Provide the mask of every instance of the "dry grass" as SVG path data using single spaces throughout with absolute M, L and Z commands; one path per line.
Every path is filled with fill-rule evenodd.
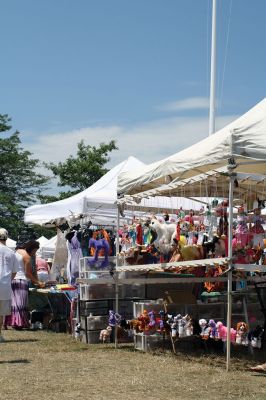
M 249 372 L 245 366 L 255 363 L 234 359 L 231 373 L 225 373 L 224 362 L 224 357 L 194 357 L 181 354 L 175 356 L 169 352 L 152 354 L 136 351 L 130 346 L 125 345 L 118 350 L 113 349 L 113 345 L 87 345 L 76 342 L 70 335 L 51 333 L 42 331 L 36 332 L 19 332 L 11 331 L 4 332 L 7 342 L 0 345 L 0 399 L 4 400 L 17 398 L 21 400 L 66 399 L 102 399 L 135 398 L 148 400 L 153 399 L 195 399 L 199 400 L 220 399 L 244 399 L 266 400 L 266 376 Z

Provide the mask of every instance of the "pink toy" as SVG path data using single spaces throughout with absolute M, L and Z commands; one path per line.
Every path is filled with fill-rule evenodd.
M 103 342 L 104 343 L 108 342 L 109 340 L 110 342 L 110 336 L 112 331 L 112 327 L 111 326 L 107 326 L 107 328 L 100 331 L 99 340 Z
M 217 334 L 217 339 L 220 339 L 225 342 L 227 339 L 227 327 L 223 325 L 224 324 L 220 321 L 219 320 L 216 324 Z M 230 339 L 233 344 L 236 340 L 236 330 L 232 328 L 231 327 L 230 335 Z

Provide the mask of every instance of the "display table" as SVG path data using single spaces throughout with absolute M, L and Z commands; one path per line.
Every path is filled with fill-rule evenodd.
M 55 291 L 48 288 L 46 289 L 41 289 L 29 288 L 29 309 L 31 313 L 36 312 L 41 314 L 42 312 L 44 318 L 48 318 L 46 326 L 49 329 L 55 330 L 57 332 L 62 331 L 66 332 L 70 330 L 70 319 L 71 301 L 72 295 L 67 291 Z

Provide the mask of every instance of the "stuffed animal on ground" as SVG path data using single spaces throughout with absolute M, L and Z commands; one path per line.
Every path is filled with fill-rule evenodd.
M 206 319 L 200 319 L 199 322 L 200 328 L 201 326 L 201 331 L 200 335 L 203 340 L 208 340 L 210 335 L 211 328 L 208 325 Z
M 178 320 L 182 318 L 180 314 L 178 314 L 178 315 L 174 317 L 170 316 L 170 319 L 168 315 L 168 322 L 170 326 L 171 330 L 171 335 L 174 339 L 175 338 L 178 336 Z
M 225 342 L 227 339 L 227 334 L 228 330 L 226 326 L 225 327 L 221 321 L 219 321 L 216 323 L 217 335 L 217 339 L 220 339 Z M 231 327 L 230 334 L 230 341 L 233 343 L 235 343 L 236 339 L 236 330 L 232 328 Z
M 184 326 L 185 336 L 189 336 L 193 335 L 193 328 L 192 321 L 191 317 L 187 314 L 181 319 L 183 320 L 185 324 Z
M 253 348 L 261 348 L 263 335 L 264 331 L 263 327 L 258 325 L 256 328 L 248 332 L 248 340 L 250 344 Z
M 108 342 L 110 341 L 111 331 L 112 333 L 112 328 L 111 326 L 107 326 L 107 328 L 100 331 L 99 340 L 104 343 Z
M 93 248 L 95 249 L 95 253 L 93 259 L 91 260 L 89 260 L 89 264 L 93 266 L 98 262 L 99 253 L 102 249 L 104 252 L 104 260 L 101 262 L 100 267 L 100 268 L 104 268 L 108 266 L 109 265 L 108 254 L 109 256 L 110 247 L 108 241 L 105 239 L 101 239 L 97 240 L 92 238 L 89 241 L 89 248 Z
M 160 317 L 158 321 L 158 327 L 157 331 L 161 333 L 169 333 L 170 331 L 170 327 L 167 322 L 167 313 L 165 311 L 161 310 L 159 312 Z
M 208 325 L 211 329 L 210 330 L 210 335 L 209 335 L 211 339 L 217 339 L 217 330 L 215 321 L 212 319 L 210 319 L 208 323 Z
M 248 344 L 248 327 L 246 323 L 244 322 L 239 322 L 238 324 L 237 322 L 236 337 L 236 344 L 239 344 L 247 346 Z

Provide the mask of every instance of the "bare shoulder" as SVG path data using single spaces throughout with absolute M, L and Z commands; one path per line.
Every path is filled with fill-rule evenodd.
M 23 249 L 18 249 L 17 252 L 23 257 L 23 261 L 26 262 L 30 262 L 31 260 L 31 258 L 29 254 Z

